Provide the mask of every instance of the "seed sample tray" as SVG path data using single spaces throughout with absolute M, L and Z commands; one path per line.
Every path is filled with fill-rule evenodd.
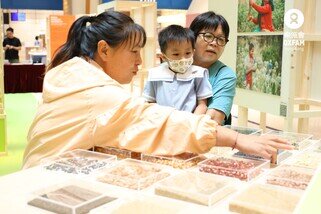
M 314 174 L 314 170 L 306 168 L 293 166 L 289 165 L 281 165 L 270 172 L 266 179 L 266 183 L 270 184 L 288 187 L 292 188 L 305 190 L 307 187 Z
M 315 169 L 321 164 L 321 153 L 317 152 L 313 152 L 307 151 L 305 152 L 292 157 L 294 158 L 289 159 L 288 163 L 292 165 L 303 167 L 305 167 Z
M 160 156 L 152 155 L 142 154 L 142 160 L 145 161 L 161 164 L 172 166 L 172 167 L 177 168 L 184 169 L 189 168 L 196 165 L 200 162 L 206 159 L 204 156 L 192 153 L 184 153 L 179 155 L 173 156 Z
M 55 185 L 38 191 L 33 194 L 32 199 L 27 204 L 38 207 L 55 213 L 74 214 L 87 213 L 91 210 L 99 206 L 110 202 L 116 199 L 115 197 L 111 197 L 107 195 L 99 188 L 94 186 L 94 185 L 83 182 L 72 181 L 72 182 Z
M 185 214 L 188 208 L 187 204 L 177 203 L 178 202 L 167 198 L 154 195 L 131 195 L 133 196 L 128 196 L 124 198 L 120 198 L 120 199 L 101 208 L 96 209 L 97 213 L 125 214 L 132 214 L 130 213 L 139 214 L 173 214 L 171 213 L 179 214 Z
M 262 129 L 251 128 L 247 127 L 237 126 L 225 125 L 224 127 L 231 129 L 239 133 L 249 135 L 260 135 L 264 132 L 263 131 Z
M 86 150 L 76 149 L 78 150 L 73 150 L 51 158 L 46 159 L 42 162 L 45 169 L 55 171 L 77 174 L 82 174 L 87 175 L 94 171 L 108 166 L 112 164 L 117 159 L 116 156 L 103 154 Z
M 237 195 L 230 201 L 229 206 L 229 210 L 236 213 L 258 213 L 262 214 L 281 213 L 293 213 L 304 191 L 289 191 L 281 188 L 277 188 L 277 186 L 258 184 L 252 184 L 246 189 Z
M 140 160 L 141 158 L 141 153 L 128 150 L 124 149 L 121 149 L 113 147 L 107 147 L 109 146 L 103 147 L 95 146 L 94 149 L 94 151 L 98 152 L 112 155 L 116 155 L 118 159 L 123 159 L 130 158 Z
M 224 198 L 236 190 L 233 184 L 233 179 L 228 179 L 225 177 L 206 173 L 190 171 L 185 171 L 177 175 L 167 178 L 163 180 L 158 183 L 155 189 L 155 193 L 162 196 L 173 198 L 185 201 L 199 204 L 203 205 L 210 206 L 214 204 Z
M 296 150 L 302 150 L 306 149 L 309 145 L 311 145 L 310 139 L 312 138 L 312 135 L 307 134 L 295 133 L 289 132 L 275 131 L 271 131 L 265 134 L 266 135 L 274 135 L 287 140 L 294 146 Z
M 315 143 L 313 145 L 311 149 L 312 151 L 316 152 L 321 153 L 321 140 L 320 140 Z
M 244 181 L 248 181 L 256 177 L 261 173 L 263 169 L 270 167 L 270 160 L 262 160 L 248 159 L 236 157 L 222 157 L 216 156 L 201 162 L 198 165 L 200 171 L 203 172 L 211 173 L 225 176 L 234 177 Z
M 278 150 L 278 151 L 275 158 L 273 158 L 272 157 L 271 164 L 278 165 L 284 161 L 292 155 L 292 153 L 288 151 L 282 150 Z M 259 156 L 251 155 L 246 154 L 239 151 L 235 153 L 234 156 L 238 157 L 254 159 L 261 160 L 265 160 L 265 159 Z
M 165 171 L 163 166 L 147 162 L 130 159 L 124 159 L 111 168 L 105 169 L 96 177 L 97 181 L 114 185 L 128 188 L 132 189 L 139 190 L 146 188 L 158 181 L 161 180 L 170 175 L 169 173 Z

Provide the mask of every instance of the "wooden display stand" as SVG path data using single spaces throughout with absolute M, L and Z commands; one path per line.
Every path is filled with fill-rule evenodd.
M 144 86 L 145 77 L 147 76 L 147 70 L 150 68 L 155 67 L 156 59 L 156 35 L 157 21 L 156 23 L 157 7 L 156 2 L 151 2 L 129 1 L 114 1 L 102 4 L 97 6 L 97 13 L 101 13 L 108 10 L 112 10 L 122 12 L 130 16 L 136 23 L 141 25 L 145 29 L 147 37 L 146 45 L 142 50 L 142 64 L 140 69 L 138 73 L 138 77 L 140 78 L 140 93 L 142 93 Z M 131 91 L 133 91 L 133 80 L 131 86 Z
M 2 155 L 6 155 L 7 153 L 7 147 L 6 128 L 6 117 L 4 107 L 5 109 L 4 102 L 4 73 L 3 62 L 4 64 L 3 56 L 5 55 L 1 54 L 0 57 L 0 156 Z M 1 11 L 0 18 L 0 38 L 2 42 L 3 40 L 3 36 L 2 38 L 3 32 L 3 25 L 2 27 L 3 20 L 2 13 Z M 0 53 L 3 53 L 3 48 L 1 45 L 0 49 Z
M 248 109 L 254 109 L 260 111 L 260 126 L 264 131 L 266 128 L 266 113 L 284 117 L 284 130 L 304 133 L 308 133 L 309 118 L 316 117 L 321 117 L 321 101 L 316 99 L 311 98 L 312 73 L 318 69 L 311 69 L 316 62 L 316 59 L 312 57 L 312 56 L 316 46 L 321 40 L 321 34 L 315 34 L 315 29 L 316 1 L 312 0 L 305 3 L 298 0 L 287 0 L 285 3 L 285 12 L 289 9 L 294 8 L 299 9 L 304 15 L 305 20 L 303 26 L 296 30 L 287 29 L 284 25 L 285 32 L 297 32 L 302 31 L 304 34 L 304 38 L 305 45 L 298 50 L 288 47 L 283 49 L 282 69 L 281 96 L 275 96 L 237 88 L 236 95 L 234 103 L 238 105 L 238 125 L 243 126 L 247 126 L 248 118 Z M 296 130 L 294 130 L 294 120 L 298 118 L 298 126 Z M 320 48 L 316 50 L 320 52 Z
M 292 63 L 290 75 L 290 82 L 292 85 L 289 91 L 289 101 L 285 127 L 286 130 L 291 130 L 294 118 L 298 118 L 298 132 L 307 133 L 309 125 L 309 118 L 316 117 L 321 117 L 321 100 L 318 100 L 311 98 L 312 73 L 313 71 L 312 66 L 316 57 L 313 61 L 313 53 L 317 44 L 320 44 L 321 40 L 321 34 L 314 34 L 316 24 L 314 19 L 316 15 L 316 0 L 311 0 L 304 3 L 304 2 L 296 0 L 294 3 L 294 8 L 299 8 L 305 15 L 305 19 L 303 27 L 305 45 L 303 51 L 293 51 L 292 58 Z M 319 47 L 318 51 L 321 51 Z

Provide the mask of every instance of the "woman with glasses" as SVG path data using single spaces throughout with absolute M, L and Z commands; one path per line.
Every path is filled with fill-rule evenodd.
M 228 41 L 229 33 L 229 26 L 224 17 L 213 12 L 209 11 L 201 14 L 196 17 L 190 25 L 190 29 L 194 32 L 196 40 L 194 56 L 194 64 L 209 69 L 209 80 L 212 86 L 213 92 L 213 96 L 208 99 L 208 107 L 207 114 L 219 124 L 230 124 L 230 112 L 235 94 L 236 76 L 234 71 L 219 60 Z

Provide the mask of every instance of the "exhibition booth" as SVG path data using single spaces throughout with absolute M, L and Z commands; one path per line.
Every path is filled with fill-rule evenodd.
M 239 133 L 249 135 L 272 135 L 286 139 L 295 149 L 290 151 L 277 150 L 277 155 L 270 160 L 256 156 L 244 154 L 236 149 L 215 147 L 205 154 L 184 153 L 174 156 L 151 155 L 108 146 L 98 146 L 90 142 L 93 147 L 88 150 L 77 149 L 43 159 L 39 165 L 0 177 L 0 211 L 6 213 L 162 213 L 318 213 L 321 209 L 320 199 L 321 195 L 321 138 L 310 133 L 309 128 L 309 121 L 321 118 L 320 70 L 321 34 L 321 16 L 318 12 L 321 8 L 321 1 L 274 0 L 273 22 L 274 26 L 273 32 L 260 31 L 255 24 L 249 22 L 249 17 L 257 17 L 257 12 L 250 8 L 248 0 L 223 1 L 219 0 L 203 0 L 183 1 L 181 7 L 177 7 L 177 1 L 81 1 L 82 6 L 75 0 L 62 2 L 61 8 L 49 10 L 16 9 L 2 8 L 2 19 L 9 19 L 9 23 L 1 22 L 1 36 L 5 36 L 5 29 L 10 26 L 15 29 L 15 34 L 22 42 L 19 63 L 8 63 L 1 54 L 0 84 L 0 159 L 8 155 L 8 126 L 6 116 L 4 94 L 17 93 L 42 92 L 43 82 L 47 66 L 58 48 L 65 42 L 70 27 L 75 20 L 84 15 L 92 15 L 111 10 L 119 11 L 128 15 L 145 29 L 147 38 L 145 47 L 141 51 L 142 62 L 136 78 L 130 83 L 129 92 L 134 94 L 134 88 L 138 89 L 138 95 L 142 94 L 149 70 L 160 63 L 160 50 L 157 41 L 159 31 L 172 23 L 187 27 L 197 15 L 212 10 L 224 16 L 230 25 L 229 41 L 220 60 L 233 69 L 236 74 L 236 95 L 233 102 L 237 107 L 236 117 L 239 124 L 226 127 Z M 251 44 L 255 47 L 255 71 L 251 77 L 253 82 L 249 83 L 247 79 L 245 59 Z M 269 122 L 267 118 L 269 114 L 284 119 L 283 130 L 268 131 Z M 257 128 L 249 127 L 248 121 L 251 109 L 259 112 L 259 123 Z M 34 36 L 39 36 L 40 44 L 34 45 Z M 10 15 L 17 14 L 18 18 Z

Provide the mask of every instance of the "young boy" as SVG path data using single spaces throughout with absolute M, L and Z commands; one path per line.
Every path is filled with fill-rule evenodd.
M 190 29 L 184 28 L 178 25 L 171 25 L 163 29 L 159 34 L 159 43 L 162 54 L 161 58 L 165 62 L 158 66 L 149 70 L 148 80 L 145 86 L 143 95 L 148 102 L 155 102 L 161 105 L 173 107 L 179 110 L 191 112 L 198 114 L 205 114 L 207 109 L 207 98 L 212 97 L 212 89 L 208 79 L 208 70 L 198 66 L 192 65 L 193 61 L 193 55 L 195 43 L 195 38 L 194 34 Z

